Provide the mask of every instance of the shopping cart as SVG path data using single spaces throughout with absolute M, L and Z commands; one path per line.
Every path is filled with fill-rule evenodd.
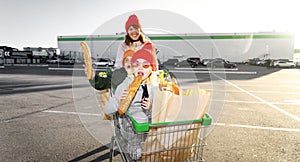
M 114 114 L 112 122 L 114 134 L 113 135 L 110 148 L 110 161 L 113 161 L 115 146 L 120 153 L 123 161 L 153 161 L 157 162 L 162 161 L 203 161 L 203 149 L 206 144 L 203 133 L 207 127 L 211 125 L 212 118 L 206 113 L 201 119 L 197 120 L 154 123 L 151 124 L 147 123 L 137 123 L 128 111 L 124 115 Z

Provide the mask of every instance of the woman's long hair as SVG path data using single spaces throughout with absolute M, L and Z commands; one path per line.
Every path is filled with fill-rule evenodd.
M 125 39 L 125 43 L 127 46 L 131 46 L 134 41 L 135 43 L 135 40 L 132 40 L 130 36 L 128 35 L 130 34 L 126 34 Z M 146 41 L 145 36 L 141 33 L 137 41 L 140 41 L 143 45 Z

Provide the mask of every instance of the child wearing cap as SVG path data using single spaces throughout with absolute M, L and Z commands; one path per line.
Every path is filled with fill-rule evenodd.
M 151 111 L 153 99 L 153 90 L 158 88 L 159 84 L 159 80 L 156 74 L 157 67 L 156 63 L 156 57 L 155 53 L 153 49 L 153 43 L 146 43 L 142 48 L 134 53 L 132 57 L 131 62 L 132 67 L 134 76 L 142 75 L 142 83 L 139 87 L 134 98 L 133 99 L 130 106 L 129 106 L 128 110 L 135 120 L 140 123 L 151 122 Z M 118 110 L 118 106 L 120 102 L 120 100 L 125 98 L 128 94 L 127 88 L 133 80 L 131 79 L 125 79 L 117 88 L 114 96 L 110 99 L 114 102 L 110 102 L 111 104 L 105 106 L 105 110 L 106 114 L 111 115 Z
M 112 73 L 111 87 L 111 91 L 114 93 L 116 89 L 116 87 L 126 79 L 130 79 L 133 80 L 133 72 L 131 64 L 131 61 L 132 55 L 138 50 L 134 48 L 126 51 L 125 52 L 123 55 L 122 62 L 122 68 L 115 70 L 113 74 Z
M 125 81 L 126 79 L 126 82 L 132 82 L 134 78 L 133 77 L 133 70 L 131 64 L 131 59 L 133 55 L 137 50 L 138 49 L 130 49 L 126 51 L 125 51 L 124 55 L 123 53 L 122 64 L 123 68 L 118 71 L 113 73 L 111 83 L 111 90 L 112 94 L 114 94 L 117 86 L 121 83 Z M 111 107 L 112 106 L 114 101 L 113 102 L 111 98 L 106 105 L 107 107 Z

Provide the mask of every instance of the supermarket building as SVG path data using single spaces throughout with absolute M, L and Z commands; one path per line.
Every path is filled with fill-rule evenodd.
M 167 59 L 174 58 L 184 59 L 189 57 L 212 58 L 223 58 L 229 61 L 236 62 L 242 62 L 252 58 L 269 59 L 286 59 L 293 60 L 294 50 L 294 34 L 285 32 L 261 32 L 257 33 L 216 33 L 206 34 L 202 33 L 170 35 L 162 34 L 150 34 L 146 36 L 154 43 L 155 47 L 159 50 L 158 57 L 162 62 L 166 61 Z M 110 58 L 114 60 L 116 57 L 118 46 L 124 39 L 124 34 L 118 35 L 85 35 L 63 36 L 57 36 L 58 48 L 60 51 L 60 55 L 64 57 L 78 58 L 82 57 L 80 42 L 85 41 L 89 46 L 93 58 Z

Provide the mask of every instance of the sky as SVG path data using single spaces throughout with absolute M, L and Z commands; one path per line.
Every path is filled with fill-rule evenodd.
M 161 10 L 171 12 L 185 17 L 196 24 L 207 33 L 223 33 L 256 32 L 291 32 L 295 34 L 295 48 L 300 48 L 300 33 L 299 8 L 295 0 L 162 0 L 140 1 L 134 0 L 39 0 L 0 0 L 0 7 L 1 5 L 0 16 L 1 23 L 0 30 L 0 46 L 9 46 L 20 49 L 24 47 L 57 47 L 57 36 L 74 35 L 89 35 L 102 25 L 121 15 L 132 13 L 143 10 Z M 153 17 L 153 21 L 161 21 L 161 25 L 168 22 L 162 20 L 157 15 Z M 102 34 L 114 34 L 121 31 L 112 31 Z M 115 24 L 123 27 L 125 24 Z

